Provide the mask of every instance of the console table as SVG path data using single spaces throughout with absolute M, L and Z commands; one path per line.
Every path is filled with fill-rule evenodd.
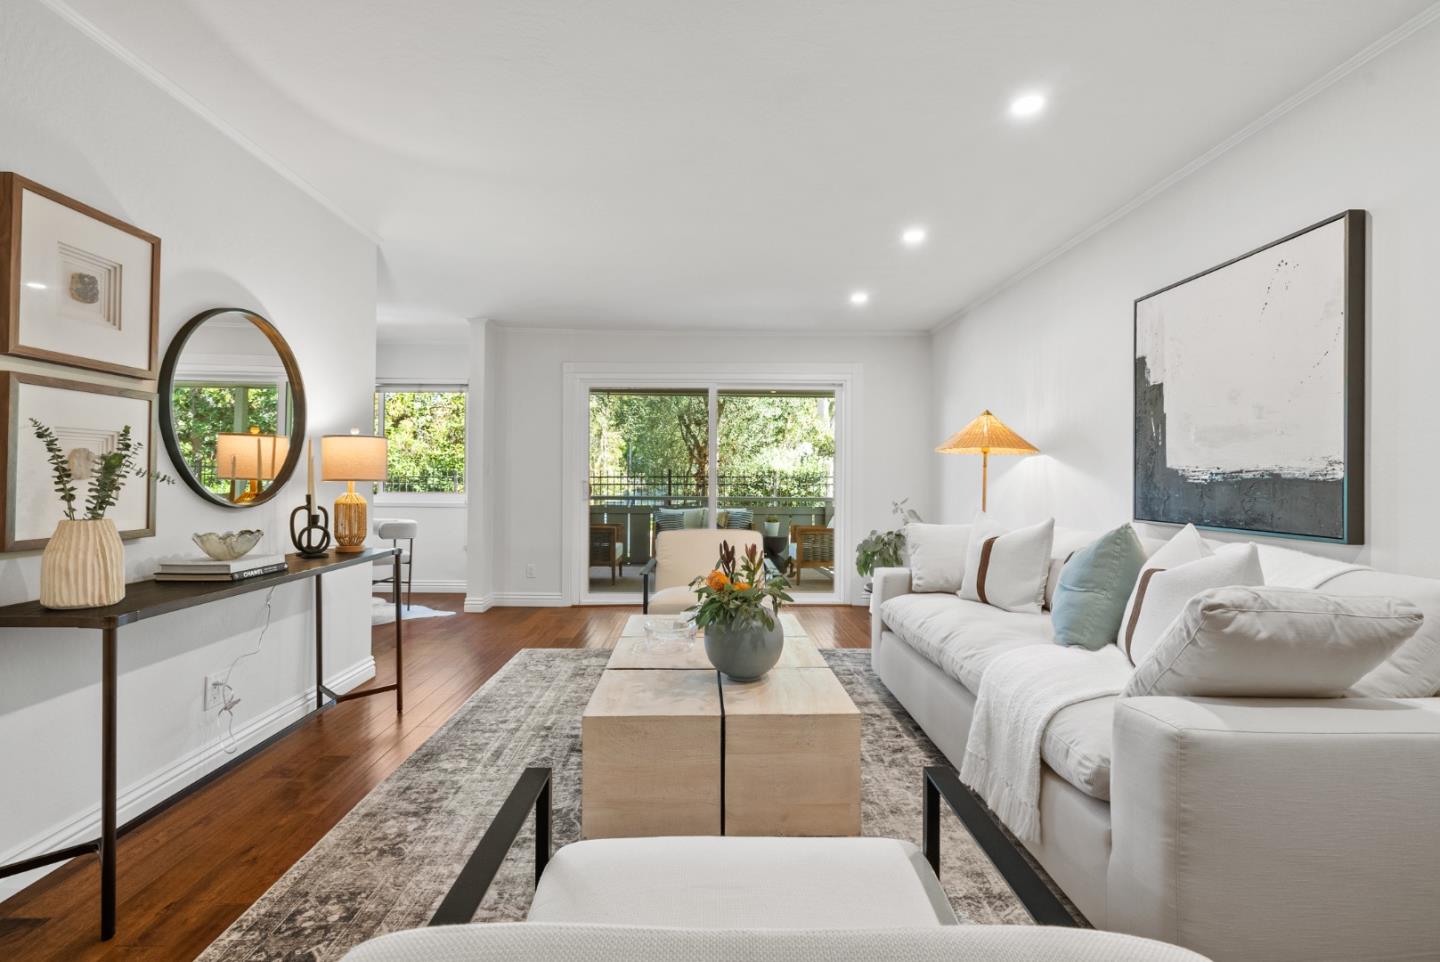
M 148 580 L 127 584 L 126 598 L 111 606 L 81 609 L 47 609 L 35 601 L 0 607 L 0 628 L 91 628 L 101 632 L 101 835 L 96 839 L 1 866 L 0 879 L 74 857 L 94 853 L 99 854 L 101 875 L 101 940 L 113 937 L 116 923 L 116 840 L 180 798 L 202 786 L 288 732 L 294 724 L 229 761 L 121 826 L 117 826 L 117 630 L 123 625 L 300 580 L 314 579 L 316 711 L 338 702 L 394 691 L 397 714 L 403 710 L 402 677 L 402 615 L 399 591 L 395 591 L 395 683 L 341 695 L 329 690 L 323 683 L 323 613 L 321 576 L 328 572 L 393 557 L 395 584 L 400 584 L 401 549 L 386 546 L 351 554 L 328 553 L 318 559 L 287 555 L 288 570 L 232 582 L 159 582 Z

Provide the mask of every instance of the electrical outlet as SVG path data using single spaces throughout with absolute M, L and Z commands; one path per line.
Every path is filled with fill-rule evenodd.
M 525 577 L 528 579 L 533 579 L 537 577 L 536 572 L 536 567 L 534 563 L 528 563 L 525 568 Z
M 224 705 L 226 687 L 223 673 L 205 676 L 205 683 L 203 701 L 203 710 L 207 711 L 218 710 Z

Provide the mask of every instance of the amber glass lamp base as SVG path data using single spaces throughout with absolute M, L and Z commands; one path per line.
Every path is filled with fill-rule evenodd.
M 364 543 L 368 534 L 367 519 L 367 503 L 363 496 L 356 492 L 354 482 L 350 482 L 347 492 L 339 497 L 334 504 L 333 529 L 336 545 L 335 550 L 339 553 L 357 553 L 364 550 Z

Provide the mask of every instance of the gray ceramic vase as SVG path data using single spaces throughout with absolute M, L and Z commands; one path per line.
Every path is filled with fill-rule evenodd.
M 783 629 L 777 617 L 773 629 L 766 629 L 762 623 L 752 622 L 729 626 L 716 624 L 707 626 L 704 632 L 705 649 L 708 659 L 717 670 L 732 680 L 742 682 L 758 680 L 778 662 L 783 651 L 784 641 Z

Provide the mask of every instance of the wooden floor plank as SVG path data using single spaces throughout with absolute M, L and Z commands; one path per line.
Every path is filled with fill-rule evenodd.
M 137 829 L 119 844 L 118 933 L 109 943 L 98 943 L 98 868 L 93 856 L 73 861 L 0 905 L 0 958 L 41 962 L 115 959 L 174 962 L 193 959 L 352 808 L 454 714 L 478 688 L 522 648 L 611 648 L 636 607 L 508 608 L 405 622 L 405 714 L 397 717 L 391 697 L 381 696 L 340 704 L 309 719 L 289 735 Z M 812 639 L 821 647 L 867 647 L 869 642 L 868 614 L 858 607 L 795 606 L 793 610 Z M 394 675 L 393 627 L 380 625 L 372 632 L 378 677 L 365 688 L 388 683 Z M 461 595 L 415 595 L 417 604 L 460 613 Z

